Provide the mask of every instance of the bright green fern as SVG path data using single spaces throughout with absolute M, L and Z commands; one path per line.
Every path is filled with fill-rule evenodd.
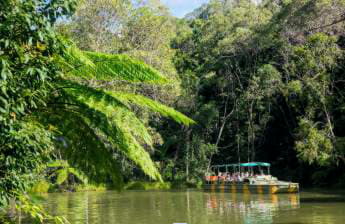
M 49 126 L 55 134 L 58 150 L 69 163 L 86 175 L 91 181 L 104 182 L 109 180 L 121 186 L 122 179 L 119 167 L 119 157 L 123 156 L 135 163 L 144 173 L 153 179 L 163 181 L 147 150 L 153 147 L 153 141 L 144 123 L 136 116 L 132 106 L 140 107 L 174 120 L 179 123 L 186 125 L 194 124 L 194 121 L 177 111 L 145 96 L 126 92 L 116 92 L 113 88 L 95 87 L 94 83 L 107 83 L 114 87 L 116 81 L 124 81 L 136 83 L 141 82 L 158 85 L 165 83 L 169 81 L 156 70 L 140 61 L 131 58 L 125 55 L 115 55 L 92 52 L 84 52 L 74 47 L 69 47 L 65 53 L 65 57 L 56 59 L 63 68 L 65 73 L 60 80 L 56 80 L 56 97 L 51 100 L 51 107 L 40 113 L 39 120 Z M 57 182 L 63 182 L 70 171 L 69 168 L 60 170 L 58 175 Z

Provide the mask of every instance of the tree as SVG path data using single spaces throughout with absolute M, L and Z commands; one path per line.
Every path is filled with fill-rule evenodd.
M 194 19 L 189 22 L 190 30 L 186 29 L 174 40 L 173 45 L 178 50 L 175 59 L 176 66 L 187 86 L 195 91 L 196 97 L 194 97 L 196 107 L 194 114 L 198 116 L 208 107 L 207 113 L 203 117 L 208 114 L 213 119 L 207 119 L 208 123 L 202 130 L 202 139 L 218 148 L 218 153 L 209 155 L 209 165 L 214 161 L 229 159 L 238 162 L 238 157 L 251 159 L 254 154 L 254 146 L 259 136 L 257 122 L 267 121 L 267 116 L 260 116 L 256 110 L 263 102 L 266 95 L 264 91 L 259 97 L 256 92 L 263 85 L 266 80 L 259 82 L 260 77 L 255 79 L 254 74 L 259 68 L 252 65 L 260 63 L 254 55 L 250 37 L 255 33 L 255 29 L 268 21 L 271 15 L 270 11 L 266 9 L 260 9 L 250 1 L 213 1 L 209 4 L 202 7 L 203 11 Z M 189 76 L 196 78 L 195 86 L 186 83 L 190 80 Z M 195 120 L 200 121 L 197 117 L 191 115 Z M 239 146 L 241 150 L 237 154 Z M 264 131 L 263 127 L 260 132 Z
M 60 30 L 69 35 L 76 43 L 80 49 L 84 50 L 108 53 L 119 53 L 123 47 L 122 36 L 121 38 L 123 32 L 121 27 L 126 23 L 128 14 L 132 9 L 131 1 L 107 0 L 86 0 L 79 3 L 76 11 L 70 21 L 62 21 L 59 25 Z
M 52 91 L 52 84 L 60 74 L 60 70 L 57 65 L 51 62 L 54 55 L 62 54 L 64 47 L 64 43 L 60 41 L 53 29 L 53 24 L 59 17 L 71 15 L 75 7 L 75 1 L 62 1 L 56 0 L 50 1 L 30 0 L 26 1 L 12 0 L 3 0 L 0 6 L 0 69 L 1 73 L 0 82 L 0 173 L 0 206 L 7 204 L 9 199 L 26 190 L 34 179 L 34 173 L 43 165 L 53 148 L 51 141 L 51 133 L 46 131 L 42 125 L 30 118 L 32 112 L 46 106 L 47 99 Z
M 170 47 L 170 41 L 175 35 L 175 20 L 171 17 L 166 8 L 163 7 L 159 1 L 129 1 L 107 0 L 88 0 L 82 2 L 71 19 L 60 24 L 60 30 L 72 39 L 81 50 L 94 51 L 108 53 L 118 53 L 125 54 L 140 60 L 152 66 L 174 82 L 167 83 L 164 87 L 148 85 L 142 85 L 142 93 L 146 95 L 159 100 L 169 105 L 173 104 L 180 93 L 179 82 L 177 74 L 171 59 L 175 53 Z
M 90 179 L 96 181 L 111 180 L 117 184 L 122 183 L 115 154 L 116 150 L 138 165 L 151 178 L 161 181 L 161 177 L 146 148 L 152 147 L 152 139 L 144 124 L 132 110 L 134 106 L 153 111 L 187 125 L 194 122 L 175 110 L 139 94 L 117 90 L 114 82 L 162 84 L 169 81 L 156 70 L 142 62 L 123 55 L 116 55 L 81 51 L 69 41 L 61 37 L 54 31 L 53 26 L 58 19 L 73 12 L 76 2 L 29 0 L 31 1 L 8 0 L 1 5 L 0 18 L 0 50 L 1 67 L 0 142 L 1 177 L 0 184 L 1 193 L 0 198 L 1 206 L 6 205 L 10 199 L 15 199 L 28 189 L 40 169 L 44 168 L 48 159 L 59 154 L 70 161 L 71 165 L 89 175 Z
M 272 162 L 274 166 L 280 167 L 285 178 L 297 178 L 310 183 L 311 174 L 316 167 L 327 166 L 339 169 L 344 166 L 344 151 L 343 106 L 343 53 L 344 45 L 343 24 L 344 1 L 263 1 L 258 5 L 249 0 L 233 1 L 215 0 L 197 10 L 195 14 L 183 21 L 187 24 L 172 43 L 177 52 L 174 61 L 186 88 L 193 89 L 195 95 L 191 94 L 181 100 L 194 106 L 189 116 L 198 121 L 197 117 L 205 106 L 209 106 L 211 111 L 216 111 L 218 116 L 209 115 L 216 118 L 205 127 L 201 140 L 217 145 L 217 153 L 212 156 L 212 163 L 220 163 L 237 162 L 241 160 L 264 160 Z M 203 131 L 192 128 L 191 137 Z M 184 147 L 174 145 L 177 151 Z

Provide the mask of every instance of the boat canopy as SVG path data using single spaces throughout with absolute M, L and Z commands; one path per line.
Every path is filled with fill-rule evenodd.
M 269 167 L 271 166 L 270 163 L 262 162 L 252 162 L 248 163 L 244 163 L 230 164 L 221 165 L 217 165 L 211 166 L 215 168 L 228 167 L 254 167 L 258 166 L 265 167 Z
M 240 166 L 245 167 L 249 167 L 260 166 L 269 167 L 271 166 L 270 163 L 260 162 L 253 162 L 249 163 L 241 163 Z
M 258 170 L 254 167 L 258 167 L 258 169 L 260 172 L 261 173 L 263 172 L 262 168 L 264 167 L 268 168 L 267 169 L 268 174 L 270 174 L 270 163 L 262 162 L 251 162 L 247 163 L 238 163 L 230 164 L 218 165 L 214 165 L 210 167 L 211 172 L 218 172 L 218 173 L 222 170 L 224 170 L 226 172 L 230 171 L 231 172 L 237 172 L 241 173 L 246 171 L 244 170 L 247 170 L 253 172 L 254 170 Z

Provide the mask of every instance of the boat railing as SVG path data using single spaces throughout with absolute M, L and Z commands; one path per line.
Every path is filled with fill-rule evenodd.
M 204 181 L 208 184 L 213 184 L 232 183 L 240 183 L 251 182 L 272 181 L 277 181 L 277 178 L 273 177 L 270 175 L 263 175 L 243 176 L 222 176 L 210 175 L 206 175 L 204 179 Z

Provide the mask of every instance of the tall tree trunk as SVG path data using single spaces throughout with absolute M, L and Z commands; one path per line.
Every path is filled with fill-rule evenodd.
M 215 145 L 217 148 L 219 144 L 225 127 L 227 121 L 231 116 L 235 110 L 237 103 L 236 101 L 235 104 L 232 110 L 227 114 L 228 101 L 225 105 L 224 113 L 221 125 L 217 138 Z M 207 172 L 209 172 L 209 169 L 211 165 L 213 154 L 210 157 L 207 169 Z
M 189 162 L 190 146 L 190 141 L 191 129 L 187 131 L 186 138 L 186 145 L 187 143 L 186 148 L 186 181 L 189 182 Z

